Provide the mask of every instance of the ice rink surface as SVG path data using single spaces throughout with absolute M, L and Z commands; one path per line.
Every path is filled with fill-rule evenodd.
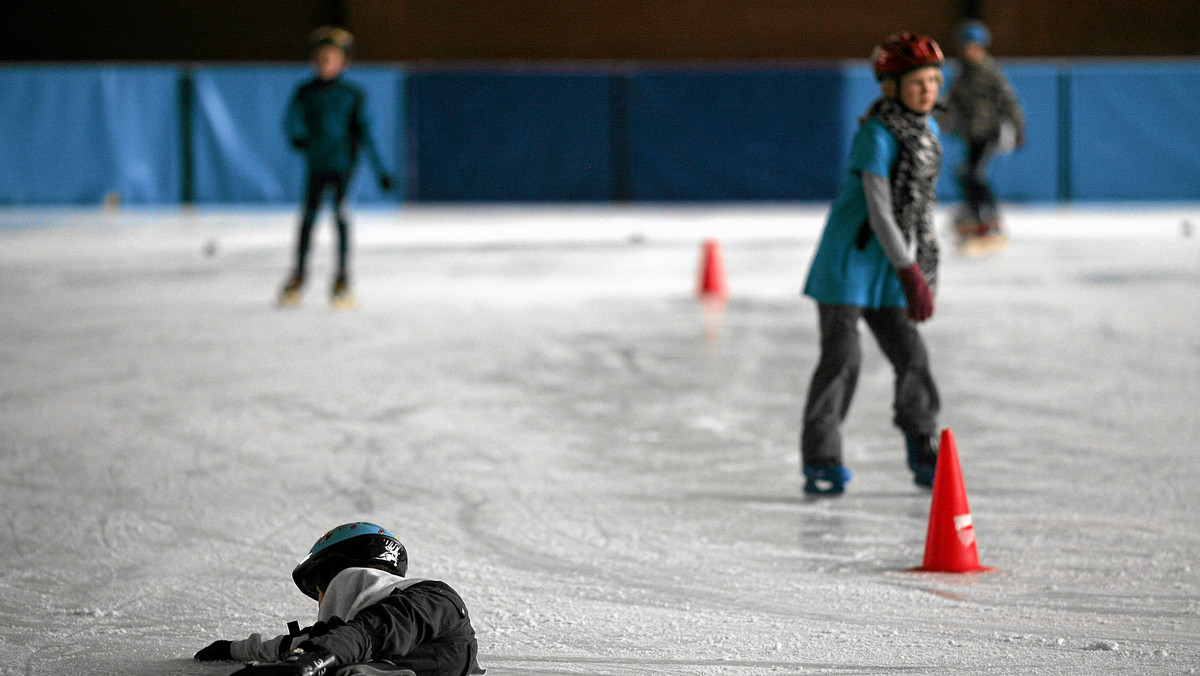
M 317 608 L 291 584 L 290 570 L 325 529 L 353 519 L 381 522 L 407 543 L 413 576 L 444 579 L 468 600 L 488 674 L 837 674 L 1180 674 L 1200 672 L 1200 247 L 1200 209 L 1009 209 L 1012 247 L 996 257 L 965 258 L 947 250 L 936 315 L 924 328 L 943 398 L 942 424 L 955 431 L 983 563 L 998 570 L 980 575 L 920 574 L 930 495 L 912 485 L 890 414 L 891 373 L 870 336 L 863 334 L 866 362 L 845 435 L 853 481 L 841 499 L 802 499 L 797 448 L 800 409 L 817 354 L 816 309 L 798 294 L 825 211 L 817 206 L 412 208 L 356 214 L 355 266 L 360 309 L 337 314 L 327 304 L 331 229 L 323 219 L 304 307 L 282 311 L 271 304 L 290 263 L 294 212 L 0 211 L 0 459 L 0 675 L 219 675 L 238 665 L 195 663 L 189 657 L 210 641 L 312 623 Z M 702 238 L 720 240 L 733 296 L 723 310 L 706 309 L 693 295 Z

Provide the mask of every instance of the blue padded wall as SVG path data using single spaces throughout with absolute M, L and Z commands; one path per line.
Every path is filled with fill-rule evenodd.
M 837 190 L 838 168 L 829 159 L 844 154 L 839 113 L 842 80 L 834 68 L 794 68 L 703 70 L 652 70 L 631 74 L 627 87 L 627 150 L 630 197 L 635 200 L 825 200 Z
M 285 138 L 284 119 L 286 108 L 296 87 L 313 76 L 310 68 L 298 66 L 234 66 L 196 69 L 192 76 L 192 119 L 193 193 L 198 203 L 264 203 L 299 202 L 302 196 L 305 173 L 303 155 L 291 148 Z M 403 167 L 396 159 L 403 156 L 403 73 L 395 68 L 354 67 L 342 77 L 365 90 L 372 135 L 386 167 L 402 174 Z M 399 199 L 381 194 L 365 156 L 361 159 L 351 194 L 363 202 Z
M 858 118 L 878 95 L 878 86 L 865 62 L 834 65 L 627 67 L 501 69 L 482 65 L 407 73 L 399 66 L 354 66 L 346 76 L 366 90 L 373 136 L 404 194 L 382 195 L 370 171 L 360 165 L 353 191 L 359 202 L 432 201 L 831 200 L 846 168 L 846 152 Z M 285 143 L 282 117 L 294 88 L 312 75 L 309 66 L 250 65 L 186 69 L 181 67 L 0 65 L 0 169 L 0 205 L 97 204 L 113 197 L 126 204 L 261 204 L 298 203 L 303 187 L 303 158 Z M 1003 201 L 1197 200 L 1200 190 L 1200 64 L 1194 61 L 1037 63 L 1001 61 L 1027 112 L 1026 146 L 992 163 L 992 181 Z M 948 135 L 939 196 L 948 203 L 960 198 L 954 172 L 964 149 Z
M 0 67 L 0 145 L 0 203 L 20 205 L 47 204 L 99 204 L 112 196 L 127 204 L 177 204 L 182 196 L 183 160 L 181 134 L 180 71 L 166 67 L 94 66 L 72 67 Z
M 410 152 L 416 176 L 411 179 L 413 199 L 430 201 L 604 201 L 614 196 L 610 109 L 611 77 L 600 71 L 437 71 L 410 74 Z
M 1069 157 L 1071 197 L 1076 200 L 1197 200 L 1200 194 L 1200 63 L 1116 63 L 1072 66 L 1069 70 Z

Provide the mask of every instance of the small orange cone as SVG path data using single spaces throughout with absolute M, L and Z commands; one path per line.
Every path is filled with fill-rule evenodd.
M 702 256 L 697 293 L 701 299 L 710 300 L 725 300 L 729 294 L 720 245 L 714 238 L 704 240 L 702 251 Z
M 932 497 L 923 566 L 911 570 L 925 572 L 971 573 L 992 570 L 980 565 L 977 551 L 975 532 L 965 490 L 954 436 L 950 429 L 946 429 L 941 433 Z

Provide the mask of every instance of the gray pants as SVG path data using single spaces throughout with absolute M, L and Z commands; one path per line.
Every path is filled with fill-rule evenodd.
M 905 309 L 893 308 L 870 309 L 853 306 L 818 304 L 821 344 L 820 360 L 812 378 L 804 411 L 801 445 L 802 462 L 806 466 L 827 466 L 842 463 L 841 425 L 849 410 L 856 387 L 862 359 L 858 327 L 859 318 L 863 318 L 895 371 L 894 408 L 894 424 L 904 432 L 914 434 L 936 434 L 940 400 L 930 368 L 927 350 L 914 323 L 909 320 Z

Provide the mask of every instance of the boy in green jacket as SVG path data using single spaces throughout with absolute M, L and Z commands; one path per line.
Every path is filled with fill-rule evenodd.
M 307 187 L 298 239 L 295 267 L 281 294 L 280 305 L 286 307 L 299 306 L 306 273 L 306 262 L 313 226 L 326 190 L 332 190 L 338 239 L 337 269 L 332 291 L 332 300 L 336 309 L 350 309 L 356 304 L 350 290 L 347 261 L 349 250 L 349 227 L 344 202 L 360 149 L 365 149 L 384 191 L 392 189 L 392 179 L 385 169 L 369 132 L 364 92 L 340 77 L 347 67 L 354 38 L 347 30 L 324 26 L 311 34 L 310 43 L 316 77 L 298 86 L 288 106 L 285 123 L 287 137 L 293 147 L 304 153 L 307 167 Z

